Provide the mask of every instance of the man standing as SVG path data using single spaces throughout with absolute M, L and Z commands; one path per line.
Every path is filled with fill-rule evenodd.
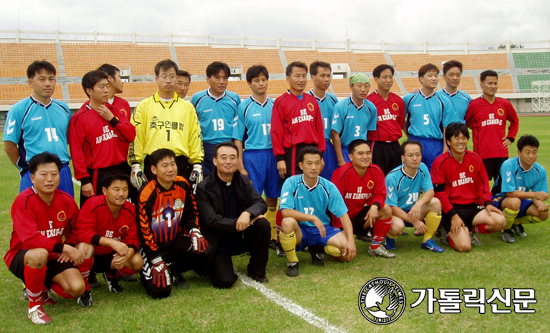
M 188 92 L 191 81 L 191 75 L 186 71 L 182 70 L 178 70 L 177 75 L 176 92 L 181 99 L 185 99 L 186 96 Z
M 388 64 L 383 64 L 376 67 L 373 71 L 373 76 L 378 88 L 366 98 L 374 104 L 377 110 L 377 116 L 376 129 L 368 132 L 367 135 L 368 140 L 372 142 L 372 163 L 380 167 L 386 176 L 393 169 L 401 164 L 401 159 L 399 145 L 399 140 L 402 135 L 402 130 L 404 126 L 405 114 L 405 106 L 402 98 L 390 91 L 394 82 L 394 68 Z
M 426 64 L 421 67 L 418 72 L 419 80 L 422 86 L 418 92 L 407 94 L 404 99 L 407 121 L 407 131 L 409 135 L 409 139 L 421 142 L 423 148 L 422 153 L 422 160 L 430 170 L 434 159 L 448 149 L 443 142 L 444 133 L 445 129 L 450 123 L 459 121 L 451 102 L 447 97 L 438 95 L 435 92 L 438 82 L 438 78 L 439 68 L 432 64 Z
M 338 100 L 335 96 L 327 91 L 329 89 L 331 82 L 331 64 L 324 62 L 316 61 L 311 63 L 309 69 L 312 81 L 314 86 L 308 93 L 316 98 L 320 108 L 323 120 L 326 145 L 326 149 L 323 158 L 325 164 L 320 176 L 326 179 L 330 179 L 332 177 L 332 173 L 338 168 L 338 162 L 331 139 L 331 125 L 333 117 L 333 110 Z
M 29 65 L 27 72 L 29 86 L 33 91 L 32 95 L 14 105 L 7 114 L 6 123 L 3 140 L 5 150 L 11 162 L 19 168 L 21 177 L 20 192 L 32 186 L 28 163 L 33 156 L 46 151 L 56 154 L 63 163 L 60 173 L 60 179 L 59 190 L 64 191 L 74 197 L 74 192 L 71 173 L 68 163 L 70 159 L 67 136 L 68 129 L 71 116 L 71 111 L 65 103 L 50 98 L 55 93 L 56 81 L 56 69 L 50 62 L 44 61 L 36 61 Z
M 208 252 L 209 260 L 208 274 L 214 287 L 219 288 L 229 288 L 238 280 L 233 268 L 232 256 L 245 252 L 249 252 L 251 256 L 247 268 L 249 276 L 256 281 L 262 283 L 268 282 L 266 275 L 266 269 L 270 236 L 270 226 L 263 214 L 267 211 L 266 203 L 252 185 L 249 178 L 237 171 L 239 158 L 239 151 L 234 143 L 230 141 L 218 144 L 214 147 L 213 172 L 197 188 L 197 201 L 201 225 L 210 247 Z
M 458 89 L 461 80 L 461 76 L 463 69 L 463 64 L 459 61 L 455 60 L 451 60 L 443 63 L 443 77 L 446 83 L 446 87 L 436 92 L 436 94 L 449 98 L 455 110 L 457 116 L 458 122 L 465 123 L 464 119 L 469 105 L 472 99 L 468 94 Z
M 473 146 L 474 150 L 482 159 L 486 169 L 489 180 L 497 178 L 500 172 L 501 165 L 509 157 L 508 148 L 514 141 L 519 128 L 519 120 L 515 110 L 511 103 L 507 100 L 496 96 L 498 89 L 498 75 L 495 71 L 487 70 L 480 74 L 480 83 L 483 93 L 481 97 L 477 98 L 470 103 L 465 118 L 466 124 L 473 130 Z M 508 134 L 506 134 L 506 124 L 507 120 L 510 124 L 508 130 Z
M 469 138 L 469 131 L 465 124 L 457 123 L 450 123 L 445 134 L 445 138 L 449 151 L 439 156 L 434 162 L 431 172 L 435 195 L 441 202 L 443 215 L 441 223 L 449 238 L 449 242 L 453 249 L 459 252 L 466 252 L 470 250 L 473 242 L 480 242 L 471 236 L 475 233 L 483 233 L 488 234 L 504 229 L 506 222 L 504 215 L 500 210 L 492 205 L 489 183 L 485 169 L 480 157 L 475 153 L 467 150 L 467 142 Z
M 368 131 L 372 131 L 376 130 L 377 114 L 376 106 L 371 102 L 366 100 L 370 87 L 370 80 L 365 73 L 357 73 L 350 77 L 350 82 L 351 96 L 337 103 L 334 109 L 334 113 L 331 130 L 332 130 L 332 138 L 339 166 L 342 166 L 349 161 L 348 147 L 351 142 L 358 139 L 367 140 Z
M 141 272 L 141 281 L 147 293 L 153 298 L 166 298 L 171 294 L 171 284 L 184 289 L 188 289 L 189 285 L 180 273 L 194 269 L 199 275 L 203 275 L 203 262 L 206 258 L 199 255 L 207 250 L 208 244 L 199 229 L 199 221 L 196 202 L 192 193 L 192 188 L 185 178 L 178 175 L 175 153 L 169 149 L 160 149 L 150 154 L 151 172 L 156 176 L 141 188 L 136 209 L 138 213 L 138 233 L 140 241 L 140 250 L 144 263 Z
M 297 61 L 289 64 L 286 69 L 286 78 L 289 85 L 289 90 L 275 100 L 273 108 L 271 123 L 272 125 L 272 138 L 273 152 L 277 160 L 277 168 L 281 179 L 285 179 L 291 176 L 302 172 L 298 165 L 297 158 L 301 150 L 308 146 L 316 146 L 324 153 L 326 145 L 322 115 L 318 104 L 315 98 L 309 94 L 304 94 L 307 81 L 307 74 L 308 68 L 306 64 L 302 62 Z
M 168 59 L 156 64 L 155 69 L 156 81 L 159 89 L 156 94 L 140 102 L 136 108 L 131 120 L 136 129 L 136 136 L 134 142 L 130 144 L 128 155 L 128 162 L 132 166 L 131 181 L 133 186 L 139 189 L 142 185 L 143 181 L 152 178 L 151 165 L 148 157 L 153 152 L 161 148 L 171 149 L 175 152 L 178 175 L 185 177 L 188 181 L 197 183 L 202 180 L 202 168 L 201 164 L 204 155 L 201 136 L 201 129 L 193 105 L 182 99 L 174 92 L 176 85 L 178 68 L 176 63 Z M 142 163 L 144 163 L 145 177 L 141 169 Z
M 206 90 L 196 93 L 192 96 L 191 101 L 196 110 L 202 131 L 202 137 L 204 148 L 203 172 L 205 177 L 211 173 L 213 168 L 213 150 L 215 145 L 219 143 L 232 140 L 233 128 L 234 120 L 237 114 L 238 107 L 241 102 L 240 97 L 235 93 L 227 90 L 227 86 L 230 73 L 230 69 L 228 65 L 222 62 L 217 61 L 212 63 L 206 68 L 207 82 L 210 87 Z
M 501 236 L 502 240 L 508 243 L 515 243 L 514 232 L 519 236 L 523 237 L 527 237 L 522 224 L 525 223 L 539 223 L 547 220 L 549 215 L 548 208 L 549 204 L 543 202 L 549 199 L 547 176 L 545 169 L 537 162 L 539 143 L 538 139 L 531 135 L 524 135 L 517 141 L 518 157 L 512 158 L 504 162 L 501 167 L 500 174 L 495 183 L 493 189 L 493 204 L 503 211 L 507 224 Z
M 127 100 L 121 98 L 115 95 L 123 93 L 123 82 L 120 76 L 120 70 L 116 67 L 112 65 L 108 64 L 102 64 L 98 69 L 108 74 L 109 88 L 109 98 L 107 103 L 114 108 L 115 108 L 130 121 L 131 117 L 131 108 Z

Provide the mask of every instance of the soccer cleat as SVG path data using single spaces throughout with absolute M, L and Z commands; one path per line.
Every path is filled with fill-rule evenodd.
M 514 224 L 512 227 L 512 229 L 516 234 L 517 235 L 521 237 L 527 237 L 527 235 L 524 230 L 524 228 L 522 224 Z
M 287 264 L 287 270 L 286 272 L 287 276 L 291 277 L 295 277 L 299 275 L 299 263 L 297 262 L 292 262 Z
M 172 274 L 172 285 L 173 285 L 181 289 L 190 289 L 190 285 L 189 285 L 184 277 L 180 274 Z
M 51 297 L 51 293 L 49 291 L 43 290 L 41 296 L 41 303 L 44 305 L 54 305 L 57 303 L 54 298 Z
M 409 235 L 408 232 L 407 233 L 404 229 L 401 234 L 403 236 L 408 236 Z
M 23 295 L 25 300 L 29 301 L 29 298 L 28 293 L 26 288 L 23 288 Z
M 430 250 L 434 252 L 439 253 L 444 252 L 444 249 L 440 246 L 432 239 L 428 239 L 425 243 L 422 243 L 421 248 L 423 249 Z
M 280 243 L 277 243 L 276 246 L 276 252 L 277 256 L 282 257 L 286 257 L 286 255 Z
M 504 242 L 509 243 L 514 243 L 515 241 L 514 232 L 510 229 L 506 230 L 502 230 L 504 231 L 501 233 L 501 238 Z
M 471 244 L 474 246 L 481 246 L 482 244 L 475 234 L 471 232 L 470 233 Z
M 356 235 L 356 238 L 365 242 L 369 242 L 369 244 L 372 240 L 372 237 L 367 235 Z
M 269 247 L 269 249 L 276 251 L 277 251 L 277 243 L 275 239 L 271 239 L 273 240 L 270 240 Z
M 111 293 L 119 293 L 123 291 L 118 278 L 111 278 L 107 276 L 107 273 L 103 273 L 103 276 L 107 284 L 108 288 Z
M 321 253 L 319 253 L 313 248 L 315 247 L 309 247 L 309 249 L 308 250 L 311 256 L 313 265 L 318 267 L 322 267 L 324 266 L 324 262 L 322 256 L 321 258 Z
M 248 276 L 255 281 L 261 283 L 265 283 L 269 282 L 268 278 L 265 276 L 260 276 L 256 274 L 249 272 L 248 271 Z
M 368 251 L 368 255 L 373 256 L 378 256 L 386 258 L 394 258 L 396 255 L 387 251 L 384 246 L 380 245 L 377 249 L 373 250 L 369 247 Z
M 387 237 L 385 239 L 385 248 L 388 250 L 395 250 L 396 248 L 395 239 L 394 239 Z
M 441 228 L 438 230 L 439 234 L 440 240 L 442 244 L 450 245 L 449 241 L 449 237 L 447 232 L 446 232 L 444 228 Z
M 88 290 L 86 290 L 82 295 L 78 297 L 77 302 L 77 304 L 84 308 L 88 308 L 92 306 L 93 302 L 91 294 L 92 293 Z
M 88 282 L 90 287 L 91 288 L 95 289 L 100 287 L 100 283 L 98 282 L 96 273 L 92 271 L 91 271 L 88 278 Z
M 51 322 L 51 318 L 47 315 L 42 306 L 43 305 L 37 305 L 32 308 L 29 308 L 28 314 L 28 318 L 35 324 L 46 324 L 50 322 Z
M 122 281 L 129 282 L 133 282 L 137 281 L 137 278 L 133 275 L 129 275 L 127 276 L 122 276 L 121 279 Z

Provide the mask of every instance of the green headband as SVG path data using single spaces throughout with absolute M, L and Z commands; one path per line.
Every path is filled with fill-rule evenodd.
M 370 80 L 366 74 L 362 73 L 356 73 L 350 77 L 350 84 L 352 85 L 356 83 L 366 83 L 370 84 Z

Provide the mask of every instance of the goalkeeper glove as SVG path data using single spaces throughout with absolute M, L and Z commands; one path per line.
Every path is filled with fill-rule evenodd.
M 198 164 L 194 164 L 193 166 L 193 170 L 190 175 L 189 180 L 193 182 L 198 185 L 203 179 L 202 165 Z
M 202 253 L 206 251 L 208 247 L 208 243 L 201 233 L 199 229 L 195 228 L 192 228 L 190 232 L 191 239 L 192 243 L 193 251 L 197 253 Z
M 134 163 L 136 164 L 132 164 L 131 178 L 131 182 L 134 187 L 138 189 L 140 189 L 142 185 L 148 181 L 141 169 L 140 164 Z
M 170 280 L 170 275 L 166 264 L 160 256 L 152 260 L 152 279 L 153 284 L 158 288 L 165 288 Z

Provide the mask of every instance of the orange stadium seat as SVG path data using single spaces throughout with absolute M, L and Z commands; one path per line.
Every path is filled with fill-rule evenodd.
M 353 56 L 357 64 L 359 71 L 364 72 L 368 72 L 372 75 L 372 70 L 377 66 L 383 64 L 387 64 L 387 61 L 382 53 L 352 53 Z
M 463 70 L 497 69 L 509 69 L 508 59 L 506 53 L 491 53 L 489 54 L 474 54 L 442 55 L 420 54 L 391 54 L 390 56 L 395 66 L 397 71 L 417 71 L 423 64 L 432 63 L 442 69 L 442 63 L 451 60 L 457 60 L 462 62 L 464 66 Z
M 56 48 L 55 44 L 51 43 L 29 44 L 19 43 L 21 44 L 9 43 L 0 43 L 0 77 L 27 77 L 26 69 L 34 60 L 47 60 L 53 64 L 59 73 Z
M 25 98 L 30 96 L 32 93 L 32 89 L 26 84 L 0 84 L 0 104 L 7 105 L 12 105 Z M 62 88 L 61 84 L 56 84 L 55 92 L 52 98 L 59 100 L 63 100 Z
M 153 95 L 157 91 L 158 87 L 156 82 L 130 82 L 128 83 L 124 83 L 124 93 L 119 95 L 119 96 L 129 101 L 140 101 Z
M 290 63 L 296 61 L 303 61 L 309 66 L 312 62 L 317 61 L 324 61 L 330 63 L 347 63 L 350 67 L 351 72 L 357 72 L 358 70 L 357 66 L 351 52 L 320 52 L 316 50 L 292 51 L 286 50 L 284 52 L 287 62 Z
M 464 76 L 461 78 L 461 82 L 459 86 L 459 89 L 467 93 L 473 98 L 479 93 L 476 87 L 475 83 L 476 77 L 470 76 Z M 442 76 L 439 77 L 439 81 L 441 88 L 445 87 L 445 82 Z

